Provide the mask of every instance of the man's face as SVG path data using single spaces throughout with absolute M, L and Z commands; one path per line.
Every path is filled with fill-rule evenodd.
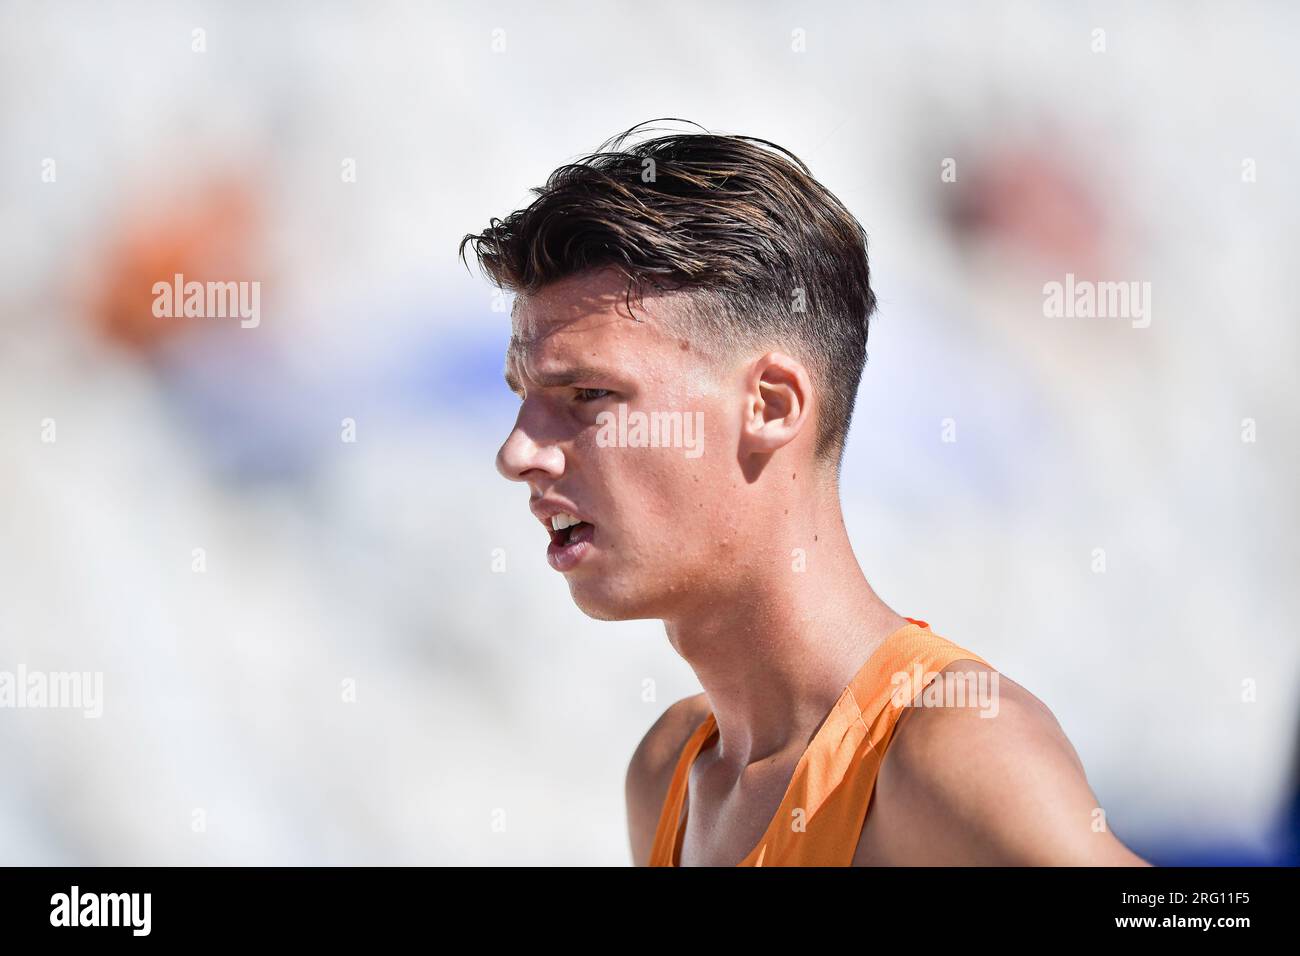
M 624 281 L 614 272 L 600 271 L 568 278 L 517 300 L 505 376 L 522 400 L 516 424 L 497 455 L 497 467 L 505 477 L 529 484 L 533 514 L 544 521 L 550 565 L 566 577 L 576 604 L 590 616 L 603 619 L 665 617 L 708 592 L 708 581 L 725 572 L 737 546 L 737 516 L 744 485 L 736 454 L 742 411 L 743 372 L 708 357 L 696 343 L 667 329 L 661 319 L 673 307 L 671 299 L 648 297 L 633 317 L 627 310 Z M 576 527 L 554 531 L 552 517 L 566 513 L 583 521 Z

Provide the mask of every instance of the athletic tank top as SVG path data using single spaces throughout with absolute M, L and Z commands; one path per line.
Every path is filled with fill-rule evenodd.
M 982 658 L 933 633 L 925 622 L 906 618 L 910 623 L 883 640 L 850 682 L 800 758 L 780 806 L 760 840 L 738 866 L 850 866 L 854 856 L 879 768 L 903 708 L 895 705 L 894 698 L 913 700 L 933 679 L 934 674 L 955 661 L 972 661 L 991 667 Z M 648 866 L 680 866 L 680 847 L 685 828 L 685 807 L 690 767 L 699 753 L 718 733 L 711 711 L 687 741 L 679 758 L 662 809 L 648 862 Z M 797 810 L 802 810 L 802 828 L 795 827 Z M 895 677 L 906 673 L 908 683 Z

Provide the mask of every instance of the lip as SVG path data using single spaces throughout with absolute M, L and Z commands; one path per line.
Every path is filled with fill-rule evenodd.
M 550 566 L 561 573 L 571 570 L 593 550 L 593 541 L 595 534 L 595 525 L 575 505 L 562 499 L 549 498 L 530 501 L 529 506 L 533 514 L 543 525 L 551 539 L 547 549 L 547 559 Z M 568 514 L 580 519 L 584 524 L 578 531 L 572 532 L 564 543 L 558 540 L 551 526 L 551 518 L 561 514 Z
M 571 570 L 592 551 L 595 527 L 588 523 L 581 526 L 576 532 L 572 532 L 568 540 L 562 543 L 553 538 L 547 549 L 547 560 L 551 567 L 562 573 Z

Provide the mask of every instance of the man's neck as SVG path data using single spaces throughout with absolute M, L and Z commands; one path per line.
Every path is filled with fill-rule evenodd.
M 738 773 L 756 761 L 799 754 L 865 661 L 884 640 L 908 622 L 879 600 L 864 576 L 853 553 L 836 501 L 833 508 L 805 516 L 808 522 L 782 521 L 776 538 L 763 548 L 762 570 L 746 567 L 742 594 L 694 606 L 690 613 L 664 622 L 671 644 L 693 669 L 708 698 L 720 732 L 716 758 Z

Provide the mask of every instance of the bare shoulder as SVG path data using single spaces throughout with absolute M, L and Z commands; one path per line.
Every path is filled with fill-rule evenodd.
M 991 668 L 968 659 L 951 663 L 900 717 L 882 762 L 854 864 L 917 865 L 1147 865 L 1112 834 L 1106 817 L 1088 783 L 1082 763 L 1052 711 L 1028 690 Z M 966 698 L 950 690 L 964 683 Z
M 686 742 L 710 711 L 705 694 L 701 693 L 680 700 L 668 707 L 648 730 L 634 752 L 628 767 L 625 784 L 629 837 L 634 866 L 645 866 L 648 859 L 659 817 L 677 761 Z

